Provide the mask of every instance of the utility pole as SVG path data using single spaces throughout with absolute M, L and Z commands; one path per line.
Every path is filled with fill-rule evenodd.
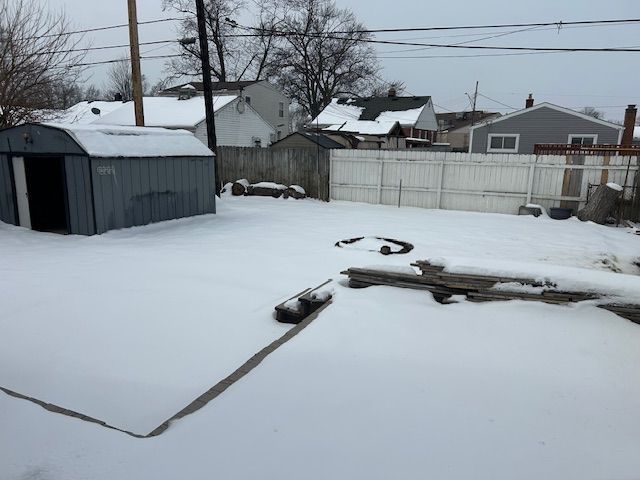
M 204 0 L 196 0 L 196 11 L 202 69 L 204 103 L 205 101 L 206 126 L 208 143 L 208 147 L 214 152 L 215 194 L 220 197 L 220 189 L 221 181 L 219 165 L 219 161 L 217 155 L 217 143 L 215 127 L 211 73 L 207 34 L 206 30 Z
M 479 81 L 476 82 L 474 97 L 473 98 L 472 114 L 471 119 L 471 125 L 472 127 L 475 123 L 476 105 L 476 104 L 478 93 L 478 87 Z
M 128 6 L 129 28 L 130 46 L 131 68 L 132 74 L 133 98 L 134 102 L 136 126 L 144 126 L 143 96 L 142 85 L 142 78 L 140 64 L 140 57 L 138 31 L 136 0 L 128 0 Z

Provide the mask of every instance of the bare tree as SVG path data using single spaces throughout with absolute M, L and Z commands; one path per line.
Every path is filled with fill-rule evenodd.
M 307 113 L 314 117 L 330 102 L 332 98 L 341 94 L 354 95 L 363 95 L 370 91 L 372 78 L 376 76 L 378 68 L 373 49 L 365 42 L 371 38 L 370 34 L 363 32 L 364 28 L 357 20 L 352 10 L 338 8 L 332 0 L 287 0 L 287 13 L 284 20 L 284 29 L 287 33 L 284 41 L 275 47 L 274 58 L 270 74 L 281 86 L 288 96 L 304 108 Z
M 406 88 L 405 83 L 399 80 L 395 80 L 388 82 L 376 77 L 374 83 L 377 79 L 378 83 L 373 84 L 370 92 L 370 96 L 379 97 L 386 96 L 393 90 L 396 95 L 400 95 L 405 92 Z
M 278 26 L 281 19 L 282 0 L 250 1 L 257 10 L 255 17 L 256 28 L 247 30 L 239 26 L 238 19 L 248 16 L 250 12 L 246 1 L 224 0 L 205 0 L 205 7 L 207 34 L 210 45 L 210 60 L 212 77 L 218 81 L 232 81 L 244 79 L 259 80 L 270 63 L 270 54 L 277 37 L 271 32 Z M 192 44 L 181 43 L 182 56 L 168 64 L 169 70 L 176 76 L 194 76 L 201 75 L 201 61 L 199 48 L 197 42 Z M 198 33 L 195 16 L 195 0 L 163 0 L 163 8 L 170 8 L 187 15 L 181 25 L 178 33 L 182 38 L 197 37 Z
M 588 106 L 583 108 L 580 112 L 586 115 L 593 117 L 597 119 L 601 119 L 603 116 L 603 112 L 602 112 L 591 106 Z
M 83 37 L 69 35 L 70 25 L 64 13 L 51 13 L 35 0 L 0 0 L 0 128 L 16 125 L 28 121 L 36 121 L 43 117 L 43 110 L 56 108 L 59 98 L 54 93 L 65 86 L 74 85 L 81 72 L 81 65 L 87 51 L 79 47 Z
M 107 74 L 107 79 L 105 88 L 106 94 L 112 98 L 120 96 L 123 101 L 129 101 L 133 99 L 133 83 L 130 60 L 122 57 L 119 61 L 112 63 Z M 148 83 L 144 75 L 142 75 L 142 84 L 143 94 L 147 92 L 149 88 Z

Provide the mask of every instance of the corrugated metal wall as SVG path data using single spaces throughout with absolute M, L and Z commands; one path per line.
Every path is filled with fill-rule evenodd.
M 602 172 L 607 172 L 605 181 L 623 185 L 629 158 L 621 156 L 602 157 L 596 156 L 585 157 L 585 165 L 570 165 L 571 159 L 564 156 L 477 154 L 443 152 L 372 150 L 344 150 L 331 150 L 331 199 L 393 205 L 411 206 L 415 207 L 501 213 L 517 213 L 518 207 L 529 202 L 538 203 L 547 208 L 561 206 L 561 201 L 574 201 L 581 206 L 585 203 L 589 183 L 601 183 L 605 177 Z M 579 180 L 579 194 L 572 196 L 563 195 L 563 184 L 566 172 L 569 177 Z M 632 157 L 627 185 L 633 185 L 638 166 L 638 157 Z M 605 157 L 610 162 L 604 165 Z M 400 194 L 400 180 L 403 188 Z
M 215 201 L 213 159 L 205 157 L 173 157 L 169 158 L 109 159 L 91 157 L 91 174 L 94 196 L 96 233 L 104 233 L 108 230 L 148 224 L 154 222 L 208 213 L 215 213 Z
M 13 185 L 12 170 L 9 163 L 10 159 L 8 155 L 0 154 L 0 221 L 15 225 L 18 223 L 16 216 Z
M 93 211 L 93 206 L 91 194 L 91 186 L 90 163 L 89 158 L 85 156 L 67 155 L 65 158 L 65 177 L 67 192 L 69 219 L 69 230 L 71 234 L 91 235 L 96 233 Z

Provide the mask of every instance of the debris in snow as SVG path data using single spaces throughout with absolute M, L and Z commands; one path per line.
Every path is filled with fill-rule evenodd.
M 300 186 L 298 185 L 292 185 L 290 186 L 289 186 L 285 193 L 285 198 L 288 197 L 292 197 L 296 199 L 301 199 L 306 197 L 306 193 L 304 189 Z
M 527 205 L 526 203 L 526 208 L 530 208 L 539 209 L 542 215 L 546 217 L 550 216 L 548 214 L 548 213 L 545 208 L 541 205 L 532 203 L 528 203 Z
M 597 187 L 595 192 L 585 207 L 578 211 L 577 217 L 583 221 L 592 221 L 599 224 L 604 224 L 615 208 L 618 197 L 619 199 L 622 188 L 618 185 L 614 183 L 609 183 Z
M 272 182 L 258 182 L 258 183 L 250 185 L 247 188 L 246 195 L 253 196 L 270 196 L 276 198 L 281 197 L 287 188 L 285 185 L 279 184 Z
M 410 243 L 394 239 L 381 237 L 357 237 L 336 242 L 335 246 L 342 248 L 352 248 L 357 250 L 374 251 L 381 253 L 384 255 L 397 254 L 404 254 L 410 252 L 414 247 Z

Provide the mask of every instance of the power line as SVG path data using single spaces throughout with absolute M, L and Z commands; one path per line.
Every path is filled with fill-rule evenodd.
M 130 57 L 122 57 L 124 58 L 106 60 L 93 62 L 87 62 L 74 65 L 79 67 L 100 65 L 107 64 L 117 63 L 123 61 L 130 61 Z M 150 60 L 170 58 L 180 57 L 180 54 L 170 54 L 166 55 L 149 55 L 140 57 L 141 60 Z
M 122 28 L 128 28 L 129 24 L 125 23 L 123 24 L 119 24 L 85 29 L 66 32 L 62 32 L 55 34 L 51 34 L 29 37 L 22 40 L 33 40 L 43 38 L 57 37 L 96 32 Z M 171 18 L 157 19 L 139 22 L 138 25 L 146 25 L 167 22 L 185 20 L 186 17 L 173 17 Z
M 332 33 L 388 33 L 428 31 L 459 30 L 498 28 L 510 28 L 533 27 L 554 26 L 560 29 L 565 26 L 574 25 L 619 24 L 640 23 L 640 18 L 632 19 L 595 20 L 581 21 L 560 21 L 533 23 L 505 24 L 455 26 L 433 27 L 401 28 L 375 29 L 367 29 L 352 31 L 337 31 Z
M 494 102 L 498 104 L 513 110 L 519 110 L 516 108 L 511 106 L 496 100 L 485 95 L 481 93 L 478 93 L 478 95 L 486 99 Z

